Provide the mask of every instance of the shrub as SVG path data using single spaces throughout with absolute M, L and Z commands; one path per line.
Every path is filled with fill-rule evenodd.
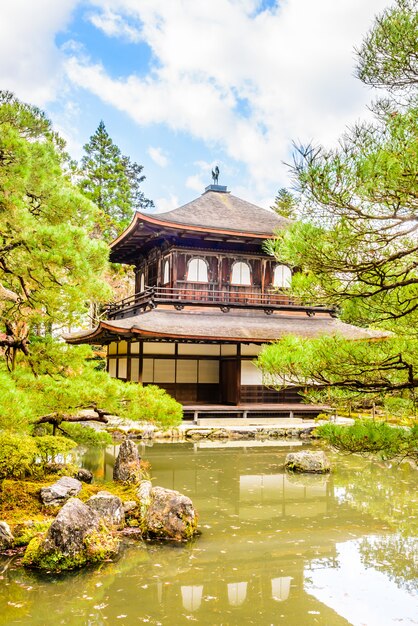
M 68 453 L 76 447 L 76 442 L 68 438 L 59 436 L 47 435 L 34 437 L 37 448 L 37 456 L 40 460 L 42 465 L 55 460 L 58 455 L 62 455 L 65 458 Z
M 358 420 L 351 426 L 342 426 L 329 423 L 319 426 L 316 430 L 317 435 L 339 450 L 360 453 L 378 453 L 385 459 L 401 456 L 418 459 L 418 424 L 409 429 L 392 427 L 383 422 L 375 422 L 371 420 Z
M 29 436 L 13 433 L 5 432 L 0 434 L 0 478 L 20 478 L 32 472 L 36 455 L 38 450 L 35 439 Z

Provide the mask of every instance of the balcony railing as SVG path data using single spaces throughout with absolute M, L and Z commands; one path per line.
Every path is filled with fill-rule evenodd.
M 154 308 L 160 305 L 173 305 L 175 309 L 181 310 L 186 306 L 201 306 L 218 307 L 225 313 L 234 308 L 263 310 L 267 314 L 271 314 L 276 310 L 301 311 L 313 316 L 316 312 L 335 314 L 335 308 L 303 304 L 299 299 L 275 292 L 258 293 L 234 290 L 216 290 L 202 286 L 197 289 L 192 289 L 185 287 L 154 287 L 146 286 L 143 292 L 138 293 L 117 302 L 106 305 L 103 311 L 107 318 L 114 319 L 130 317 Z

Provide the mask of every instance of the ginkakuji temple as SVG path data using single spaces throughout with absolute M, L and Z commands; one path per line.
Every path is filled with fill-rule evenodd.
M 211 184 L 200 197 L 177 209 L 163 213 L 136 213 L 129 227 L 111 244 L 110 261 L 130 265 L 135 269 L 135 293 L 121 301 L 106 306 L 106 318 L 95 328 L 67 336 L 66 340 L 72 344 L 85 343 L 107 346 L 107 369 L 112 377 L 144 384 L 158 384 L 184 405 L 185 415 L 204 413 L 231 415 L 235 414 L 286 415 L 318 413 L 318 408 L 301 403 L 300 388 L 290 386 L 277 390 L 264 384 L 262 373 L 253 363 L 263 344 L 278 340 L 290 334 L 308 338 L 336 334 L 354 340 L 374 337 L 377 333 L 346 324 L 337 319 L 334 309 L 298 302 L 288 294 L 293 269 L 265 253 L 263 242 L 290 224 L 289 220 L 234 196 L 223 185 Z

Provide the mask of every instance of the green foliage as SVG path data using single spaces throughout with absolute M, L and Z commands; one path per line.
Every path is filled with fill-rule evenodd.
M 26 436 L 22 434 L 4 433 L 0 433 L 0 478 L 20 478 L 32 472 L 34 468 L 34 462 L 38 449 L 35 440 L 31 437 Z
M 29 544 L 33 538 L 38 537 L 45 534 L 51 524 L 50 519 L 45 521 L 31 521 L 25 524 L 21 524 L 14 528 L 14 547 L 24 546 Z
M 80 186 L 86 196 L 92 200 L 102 212 L 97 224 L 99 230 L 106 239 L 112 239 L 130 223 L 135 209 L 152 207 L 153 203 L 145 197 L 140 187 L 146 177 L 142 173 L 143 167 L 122 155 L 119 149 L 113 142 L 106 130 L 104 123 L 101 121 L 96 131 L 84 147 L 85 154 L 81 163 L 82 175 Z
M 297 210 L 297 201 L 294 195 L 285 188 L 281 188 L 275 198 L 274 203 L 270 208 L 276 212 L 280 216 L 290 219 L 295 219 Z
M 0 382 L 4 381 L 6 393 L 0 395 L 0 432 L 4 431 L 28 433 L 36 422 L 45 416 L 50 416 L 56 425 L 61 426 L 66 433 L 77 442 L 108 445 L 109 437 L 106 433 L 96 434 L 89 428 L 82 428 L 78 425 L 66 423 L 66 419 L 76 415 L 83 409 L 101 410 L 108 414 L 155 424 L 164 429 L 179 425 L 182 419 L 182 406 L 163 390 L 155 386 L 144 387 L 135 383 L 127 383 L 110 377 L 105 371 L 97 370 L 92 350 L 89 346 L 70 346 L 53 340 L 35 342 L 31 356 L 32 366 L 37 372 L 37 377 L 33 376 L 32 369 L 23 362 L 17 366 L 13 373 L 0 372 Z
M 416 361 L 417 341 L 401 337 L 392 336 L 382 341 L 350 341 L 338 336 L 327 336 L 311 339 L 301 337 L 287 336 L 278 343 L 265 346 L 258 357 L 258 362 L 263 371 L 264 378 L 267 383 L 277 388 L 290 383 L 295 385 L 309 388 L 308 396 L 311 400 L 332 401 L 338 405 L 371 406 L 372 402 L 386 405 L 389 411 L 391 402 L 386 396 L 388 392 L 404 410 L 412 414 L 416 409 L 410 387 L 412 370 Z M 364 398 L 365 391 L 369 396 Z
M 289 382 L 317 385 L 318 398 L 324 399 L 323 389 L 329 386 L 329 399 L 343 401 L 367 392 L 371 401 L 386 402 L 388 394 L 415 411 L 418 382 L 418 347 L 416 329 L 418 325 L 417 173 L 418 169 L 418 110 L 416 94 L 403 88 L 417 84 L 417 42 L 418 20 L 415 4 L 412 0 L 396 0 L 395 4 L 378 18 L 359 52 L 359 77 L 373 86 L 385 86 L 392 90 L 403 89 L 403 101 L 395 95 L 373 104 L 374 121 L 357 124 L 343 136 L 337 149 L 331 150 L 311 145 L 298 148 L 292 170 L 301 201 L 298 208 L 301 219 L 267 245 L 269 251 L 280 261 L 304 269 L 292 278 L 292 292 L 308 304 L 335 305 L 344 321 L 394 333 L 381 343 L 351 342 L 326 337 L 319 340 L 284 340 L 263 353 L 259 362 L 273 378 L 282 375 Z
M 56 437 L 49 435 L 34 437 L 22 433 L 0 432 L 0 478 L 21 478 L 25 476 L 33 475 L 37 476 L 42 474 L 47 463 L 54 460 L 59 455 L 66 456 L 77 444 L 73 441 L 64 437 Z
M 359 61 L 358 76 L 365 83 L 377 87 L 382 86 L 394 89 L 408 89 L 418 82 L 418 14 L 415 0 L 396 0 L 393 6 L 385 10 L 376 20 L 374 27 L 368 34 L 358 52 Z
M 418 424 L 409 429 L 393 427 L 383 422 L 375 422 L 371 420 L 360 420 L 349 426 L 342 426 L 329 423 L 319 426 L 316 430 L 317 435 L 335 448 L 344 452 L 368 454 L 378 454 L 383 458 L 388 459 L 396 457 L 409 457 L 418 461 Z
M 99 302 L 108 297 L 109 293 L 101 277 L 107 263 L 108 250 L 105 243 L 91 238 L 90 234 L 97 219 L 97 208 L 71 183 L 71 164 L 64 150 L 64 143 L 53 130 L 45 115 L 36 108 L 20 102 L 9 92 L 0 92 L 0 346 L 4 347 L 10 369 L 14 367 L 16 352 L 22 350 L 27 356 L 30 351 L 28 340 L 30 334 L 48 334 L 52 324 L 69 326 L 78 323 L 87 310 L 86 303 L 93 298 Z
M 11 375 L 0 368 L 0 431 L 5 431 L 24 432 L 27 428 L 31 413 L 30 401 L 25 392 L 24 388 L 18 388 L 15 381 Z
M 57 456 L 61 456 L 66 457 L 70 451 L 76 447 L 76 442 L 66 437 L 49 435 L 45 435 L 43 436 L 38 436 L 34 437 L 37 450 L 36 456 L 40 461 L 42 465 L 46 464 L 55 460 Z
M 112 444 L 113 442 L 111 435 L 105 431 L 97 431 L 93 428 L 80 424 L 72 423 L 61 424 L 61 428 L 75 443 L 83 445 L 105 447 Z

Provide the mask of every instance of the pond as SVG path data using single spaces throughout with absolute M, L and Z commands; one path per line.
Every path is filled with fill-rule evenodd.
M 145 623 L 164 626 L 191 623 L 226 626 L 239 624 L 305 626 L 378 626 L 418 624 L 418 499 L 417 492 L 418 472 L 407 465 L 392 466 L 354 456 L 333 456 L 335 470 L 330 476 L 288 475 L 282 471 L 285 454 L 298 447 L 269 442 L 219 444 L 208 442 L 140 445 L 140 454 L 151 462 L 154 484 L 178 490 L 190 496 L 200 515 L 201 536 L 186 545 L 148 544 L 128 540 L 120 559 L 86 571 L 51 577 L 18 568 L 7 560 L 0 561 L 0 624 L 41 626 L 62 624 L 74 626 L 129 625 Z M 104 450 L 91 449 L 84 456 L 84 464 L 94 471 L 98 480 L 110 478 L 117 446 Z

